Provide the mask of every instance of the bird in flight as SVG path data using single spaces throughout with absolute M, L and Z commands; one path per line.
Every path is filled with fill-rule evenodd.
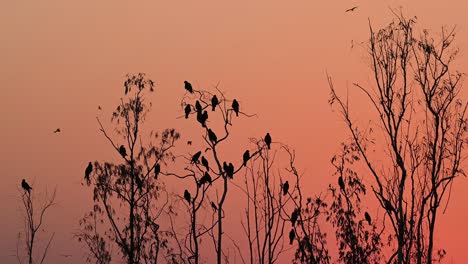
M 347 12 L 351 12 L 356 10 L 358 7 L 359 6 L 355 6 L 351 8 L 350 8 L 345 11 L 345 14 Z
M 62 129 L 58 128 L 54 131 L 54 133 L 58 133 L 62 131 L 60 130 Z
M 188 92 L 193 93 L 193 89 L 191 84 L 187 81 L 184 81 L 185 87 L 185 88 Z
M 29 185 L 25 180 L 26 179 L 22 179 L 21 185 L 23 189 L 29 193 L 30 193 L 30 192 L 32 189 Z

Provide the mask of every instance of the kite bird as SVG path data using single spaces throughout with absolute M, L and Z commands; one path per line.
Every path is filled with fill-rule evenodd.
M 290 245 L 292 245 L 295 238 L 295 233 L 294 229 L 291 229 L 290 233 L 289 231 L 289 235 Z
M 155 165 L 154 170 L 154 176 L 155 174 L 154 178 L 157 179 L 160 172 L 160 165 L 159 163 Z
M 193 89 L 191 84 L 187 81 L 184 81 L 185 87 L 185 88 L 189 93 L 193 93 Z
M 185 115 L 185 117 L 187 120 L 191 111 L 191 106 L 188 104 L 187 104 L 184 109 Z
M 365 212 L 365 220 L 369 223 L 367 224 L 371 225 L 371 218 L 368 212 Z
M 190 205 L 191 201 L 191 194 L 187 191 L 189 190 L 185 190 L 184 193 L 184 198 Z
M 201 123 L 202 125 L 202 127 L 206 127 L 206 121 L 208 118 L 208 114 L 206 110 L 203 113 L 203 115 L 201 112 L 197 112 L 197 121 Z
M 282 188 L 284 197 L 286 194 L 287 196 L 287 194 L 289 190 L 289 182 L 287 181 L 283 184 Z
M 198 161 L 200 156 L 202 152 L 200 151 L 196 152 L 192 157 L 191 161 L 192 165 L 193 163 L 197 163 L 200 161 Z
M 270 148 L 270 146 L 272 141 L 271 137 L 269 133 L 267 133 L 264 139 L 265 142 L 268 148 L 269 150 Z
M 341 175 L 338 179 L 338 183 L 341 190 L 345 191 L 345 184 Z
M 237 117 L 239 113 L 239 104 L 237 100 L 235 98 L 232 103 L 232 108 L 236 114 Z
M 291 213 L 291 223 L 294 228 L 295 223 L 296 223 L 299 216 L 299 211 L 300 210 L 296 209 Z
M 201 186 L 206 183 L 209 183 L 211 186 L 212 182 L 212 179 L 208 172 L 205 172 L 204 176 L 201 178 L 198 184 L 200 186 Z
M 125 149 L 124 145 L 121 145 L 119 148 L 119 152 L 121 156 L 125 158 L 127 155 L 126 149 Z
M 58 133 L 62 131 L 60 130 L 62 129 L 58 128 L 54 131 L 54 133 Z
M 219 104 L 219 101 L 216 95 L 214 95 L 211 100 L 212 107 L 212 111 L 215 111 L 216 106 Z
M 199 101 L 197 99 L 195 106 L 195 108 L 198 114 L 199 112 L 201 115 L 202 107 Z
M 201 162 L 204 167 L 205 167 L 208 172 L 209 170 L 209 164 L 207 159 L 203 156 L 202 155 Z
M 30 193 L 30 192 L 32 189 L 29 185 L 25 180 L 26 179 L 22 179 L 21 185 L 23 189 L 29 193 Z
M 90 175 L 93 169 L 93 167 L 92 162 L 89 162 L 87 168 L 86 166 L 85 175 L 85 179 L 87 183 L 88 187 L 90 184 Z
M 209 140 L 213 143 L 211 144 L 216 144 L 217 140 L 217 137 L 215 133 L 210 129 L 208 129 L 208 136 Z
M 353 7 L 346 10 L 345 9 L 345 13 L 348 12 L 356 11 L 354 10 L 358 8 L 358 6 L 355 6 Z
M 232 163 L 229 163 L 229 165 L 225 162 L 223 162 L 223 168 L 226 174 L 226 178 L 227 177 L 232 179 L 233 177 L 234 171 L 234 167 Z
M 243 166 L 246 166 L 247 161 L 250 159 L 250 154 L 249 150 L 246 150 L 243 155 Z

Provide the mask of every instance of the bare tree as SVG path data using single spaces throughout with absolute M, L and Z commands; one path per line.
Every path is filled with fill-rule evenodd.
M 24 227 L 23 232 L 18 234 L 17 252 L 16 256 L 19 263 L 23 263 L 23 259 L 21 256 L 19 246 L 22 233 L 24 234 L 24 240 L 27 258 L 27 263 L 31 264 L 34 263 L 44 263 L 47 254 L 55 233 L 51 235 L 43 249 L 39 250 L 37 244 L 37 239 L 38 231 L 43 230 L 44 228 L 45 215 L 54 204 L 55 206 L 56 190 L 50 195 L 46 192 L 44 196 L 44 200 L 42 205 L 38 207 L 36 199 L 34 196 L 34 190 L 26 184 L 27 188 L 23 187 L 20 191 L 24 212 Z
M 157 263 L 161 247 L 165 249 L 168 243 L 161 243 L 164 233 L 160 229 L 159 218 L 168 202 L 168 195 L 164 190 L 164 186 L 158 179 L 159 171 L 166 161 L 172 161 L 174 157 L 171 152 L 175 142 L 179 139 L 179 134 L 173 129 L 164 130 L 161 134 L 153 132 L 149 133 L 149 142 L 144 141 L 148 139 L 142 135 L 141 129 L 151 105 L 147 100 L 148 93 L 154 91 L 154 82 L 146 78 L 144 74 L 139 74 L 134 76 L 129 76 L 124 83 L 125 97 L 114 111 L 111 121 L 115 126 L 116 137 L 106 130 L 99 119 L 100 130 L 120 159 L 122 163 L 100 162 L 89 163 L 85 173 L 86 184 L 93 187 L 93 195 L 94 205 L 91 214 L 99 216 L 99 221 L 104 221 L 110 226 L 108 231 L 104 233 L 109 241 L 114 243 L 129 264 L 140 263 Z M 97 246 L 103 246 L 98 237 Z M 160 141 L 155 144 L 156 140 Z
M 434 259 L 434 233 L 441 206 L 448 203 L 452 184 L 457 177 L 465 174 L 459 165 L 465 156 L 464 148 L 467 139 L 466 135 L 467 127 L 466 113 L 467 105 L 461 101 L 459 94 L 461 87 L 462 74 L 450 70 L 458 50 L 452 47 L 456 31 L 443 28 L 436 39 L 425 29 L 417 38 L 414 33 L 415 19 L 408 19 L 403 15 L 395 13 L 397 19 L 376 32 L 370 25 L 369 52 L 374 83 L 373 87 L 366 87 L 356 83 L 355 87 L 364 93 L 377 116 L 372 125 L 365 129 L 359 128 L 358 121 L 353 119 L 350 109 L 350 102 L 338 96 L 330 77 L 328 77 L 331 94 L 330 104 L 336 103 L 348 127 L 361 159 L 369 170 L 373 179 L 372 190 L 380 205 L 388 216 L 386 221 L 390 223 L 396 243 L 396 251 L 388 258 L 388 263 L 432 263 Z M 385 152 L 374 152 L 379 146 Z

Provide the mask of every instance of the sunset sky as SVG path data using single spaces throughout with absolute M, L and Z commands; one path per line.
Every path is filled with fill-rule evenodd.
M 156 92 L 150 97 L 154 107 L 147 122 L 154 129 L 175 128 L 181 132 L 183 140 L 200 140 L 197 128 L 179 118 L 182 114 L 180 99 L 184 95 L 183 80 L 189 80 L 195 88 L 212 89 L 216 84 L 229 97 L 238 99 L 244 112 L 258 116 L 243 119 L 235 129 L 237 145 L 248 146 L 250 137 L 263 137 L 268 130 L 276 140 L 286 143 L 296 150 L 298 167 L 308 176 L 304 178 L 306 192 L 312 194 L 323 191 L 333 179 L 330 159 L 348 135 L 340 116 L 328 106 L 329 92 L 326 71 L 332 76 L 340 94 L 353 89 L 352 83 L 372 84 L 369 66 L 362 43 L 369 35 L 369 19 L 375 28 L 385 25 L 393 18 L 390 9 L 402 7 L 404 14 L 418 17 L 418 26 L 437 33 L 442 25 L 457 26 L 456 44 L 461 50 L 456 65 L 461 72 L 468 73 L 468 2 L 461 0 L 436 1 L 428 0 L 384 1 L 380 0 L 322 1 L 305 0 L 289 1 L 258 0 L 254 1 L 56 1 L 39 1 L 4 1 L 0 6 L 0 80 L 1 90 L 0 117 L 0 160 L 2 179 L 0 186 L 0 263 L 15 263 L 16 237 L 22 227 L 20 207 L 20 182 L 24 177 L 40 192 L 57 188 L 57 204 L 46 218 L 47 235 L 56 232 L 47 263 L 83 263 L 84 250 L 72 236 L 78 227 L 78 221 L 92 205 L 91 191 L 81 185 L 84 169 L 90 160 L 116 159 L 115 155 L 99 131 L 96 116 L 107 122 L 123 91 L 122 84 L 127 73 L 143 72 L 156 82 Z M 448 210 L 439 220 L 436 242 L 447 250 L 447 263 L 464 263 L 468 257 L 468 191 L 468 179 L 460 177 L 454 186 Z M 368 109 L 357 100 L 350 105 L 362 110 Z M 61 254 L 74 255 L 65 262 Z M 354 6 L 359 6 L 354 12 L 343 12 Z M 178 192 L 177 187 L 168 185 L 168 190 Z M 55 128 L 60 128 L 62 132 L 54 135 Z

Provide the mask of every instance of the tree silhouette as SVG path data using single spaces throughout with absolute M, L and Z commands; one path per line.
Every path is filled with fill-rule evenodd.
M 19 245 L 21 242 L 21 235 L 24 234 L 24 241 L 26 250 L 27 262 L 28 264 L 37 263 L 44 263 L 47 254 L 55 233 L 52 234 L 47 243 L 42 250 L 42 252 L 38 252 L 37 243 L 37 236 L 40 229 L 44 230 L 45 215 L 53 205 L 55 205 L 56 192 L 55 189 L 51 195 L 45 194 L 43 200 L 43 204 L 38 208 L 37 202 L 34 196 L 33 188 L 23 179 L 21 184 L 22 188 L 20 191 L 24 212 L 24 227 L 23 232 L 18 234 L 18 240 L 16 257 L 19 263 L 23 263 L 23 258 L 20 252 Z
M 167 243 L 161 243 L 167 233 L 160 229 L 160 224 L 158 219 L 167 203 L 168 196 L 164 189 L 164 185 L 156 179 L 158 171 L 154 170 L 174 158 L 171 151 L 180 135 L 173 129 L 164 130 L 161 134 L 153 132 L 149 133 L 149 142 L 145 142 L 146 138 L 142 134 L 141 129 L 152 103 L 146 101 L 149 93 L 154 91 L 154 82 L 146 78 L 144 74 L 131 76 L 124 82 L 125 96 L 112 114 L 111 122 L 115 125 L 116 136 L 107 131 L 101 121 L 97 119 L 100 126 L 100 130 L 117 154 L 121 162 L 117 163 L 95 161 L 89 182 L 85 185 L 92 186 L 94 203 L 93 210 L 87 215 L 93 217 L 98 216 L 100 221 L 104 221 L 110 226 L 108 231 L 104 232 L 109 243 L 114 243 L 119 249 L 127 263 L 156 263 L 159 257 L 160 249 L 167 249 Z M 98 246 L 95 250 L 100 252 L 98 258 L 108 259 L 103 240 L 103 235 L 98 232 L 93 224 L 88 224 L 86 215 L 82 220 L 82 227 L 90 233 L 98 234 L 83 242 L 88 243 L 90 241 Z
M 455 37 L 454 29 L 448 30 L 443 27 L 439 38 L 433 38 L 426 29 L 417 36 L 413 33 L 416 21 L 396 13 L 396 20 L 376 32 L 370 25 L 369 53 L 374 81 L 373 87 L 365 87 L 359 84 L 354 84 L 367 98 L 377 117 L 366 129 L 361 129 L 351 113 L 349 102 L 338 96 L 329 76 L 329 84 L 331 91 L 330 103 L 337 105 L 350 132 L 361 161 L 365 164 L 373 179 L 372 190 L 377 200 L 388 216 L 384 222 L 390 222 L 393 235 L 396 241 L 396 249 L 387 262 L 406 263 L 432 263 L 434 259 L 434 233 L 441 205 L 448 202 L 454 179 L 465 173 L 459 166 L 465 155 L 465 147 L 467 126 L 466 113 L 467 105 L 460 100 L 459 95 L 462 74 L 451 70 L 457 51 L 452 45 Z

